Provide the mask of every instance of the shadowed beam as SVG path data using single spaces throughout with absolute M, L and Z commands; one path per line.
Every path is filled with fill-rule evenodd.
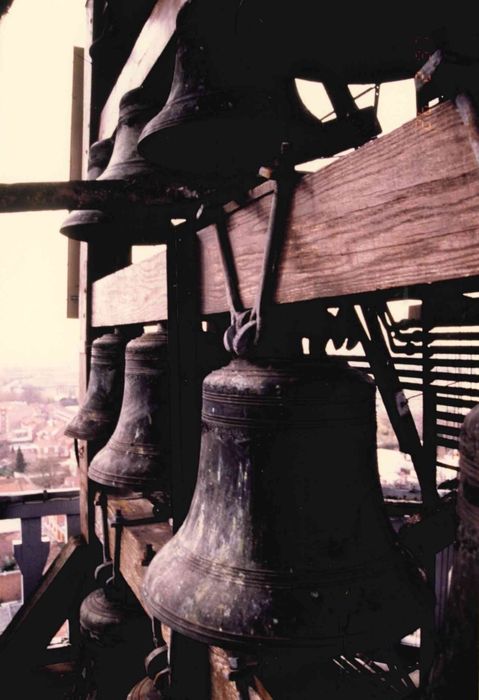
M 184 187 L 172 187 L 165 185 L 139 183 L 109 180 L 102 181 L 77 181 L 0 184 L 0 213 L 66 209 L 116 209 L 133 205 L 158 206 L 165 209 L 165 214 L 175 215 L 197 209 L 198 205 L 196 193 Z

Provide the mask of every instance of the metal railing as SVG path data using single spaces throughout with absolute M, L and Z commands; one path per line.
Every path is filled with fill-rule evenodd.
M 67 537 L 79 534 L 80 530 L 79 507 L 79 488 L 69 489 L 51 489 L 47 491 L 30 491 L 14 492 L 7 495 L 0 494 L 0 519 L 21 519 L 21 542 L 13 544 L 13 554 L 22 575 L 22 598 L 24 602 L 37 586 L 42 576 L 50 550 L 50 542 L 42 540 L 42 517 L 57 515 L 66 515 L 66 530 Z

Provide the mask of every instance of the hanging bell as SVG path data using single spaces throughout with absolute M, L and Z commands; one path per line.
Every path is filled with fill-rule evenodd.
M 185 178 L 198 176 L 202 180 L 256 174 L 260 166 L 272 165 L 280 154 L 283 141 L 291 143 L 290 158 L 296 163 L 327 155 L 358 145 L 381 132 L 372 108 L 358 111 L 354 119 L 321 123 L 302 104 L 292 79 L 265 74 L 260 64 L 250 65 L 245 60 L 235 32 L 235 5 L 207 4 L 191 0 L 179 11 L 177 22 L 177 53 L 172 88 L 165 106 L 144 128 L 138 144 L 140 153 L 174 175 Z
M 76 415 L 64 430 L 64 434 L 72 438 L 92 441 L 105 440 L 109 438 L 116 424 L 120 409 L 123 390 L 124 372 L 124 357 L 126 338 L 116 333 L 108 333 L 93 341 L 91 349 L 91 366 L 88 387 L 84 402 Z
M 87 180 L 94 180 L 98 178 L 106 168 L 112 154 L 113 148 L 113 139 L 109 138 L 97 142 L 91 145 L 89 150 Z M 82 230 L 82 227 L 89 224 L 91 220 L 91 212 L 87 210 L 73 210 L 68 216 L 61 225 L 61 232 L 70 238 L 78 239 L 77 232 Z
M 90 690 L 89 697 L 96 700 L 117 700 L 125 697 L 132 686 L 144 673 L 143 660 L 151 644 L 151 622 L 131 593 L 123 598 L 114 597 L 102 587 L 91 592 L 81 603 L 79 617 L 82 640 L 87 666 L 86 673 Z
M 161 329 L 156 332 L 145 333 L 127 344 L 125 354 L 125 377 L 123 399 L 119 418 L 115 430 L 104 448 L 96 454 L 89 467 L 89 477 L 101 485 L 117 491 L 150 492 L 162 493 L 165 501 L 169 501 L 169 410 L 167 330 Z
M 472 8 L 459 13 L 453 5 L 436 6 L 433 13 L 429 4 L 416 5 L 414 13 L 404 13 L 400 5 L 391 6 L 391 14 L 379 15 L 374 4 L 355 3 L 346 8 L 341 4 L 330 4 L 326 14 L 322 5 L 308 0 L 297 0 L 293 10 L 285 3 L 280 4 L 275 0 L 238 0 L 237 5 L 236 27 L 239 39 L 252 60 L 263 63 L 263 68 L 314 80 L 323 80 L 333 72 L 346 83 L 377 83 L 413 78 L 432 52 L 443 47 L 458 62 L 470 63 L 479 59 L 479 38 Z
M 401 638 L 419 626 L 423 607 L 431 598 L 421 575 L 399 546 L 384 511 L 376 461 L 375 386 L 367 376 L 335 361 L 302 356 L 295 360 L 233 360 L 227 367 L 211 373 L 203 382 L 202 441 L 197 485 L 188 516 L 175 536 L 157 553 L 147 571 L 142 592 L 148 612 L 171 628 L 200 641 L 232 649 L 257 651 L 259 647 L 316 647 L 318 658 L 373 648 Z
M 160 652 L 159 662 L 155 663 L 158 659 L 150 660 L 156 650 L 145 659 L 145 668 L 148 675 L 135 685 L 127 696 L 127 700 L 161 700 L 171 696 L 169 695 L 170 679 L 170 669 L 168 665 L 167 647 L 165 643 L 164 648 L 165 652 Z
M 162 101 L 153 100 L 144 88 L 138 87 L 124 94 L 120 102 L 118 125 L 115 134 L 113 152 L 106 168 L 96 179 L 101 180 L 118 180 L 135 182 L 140 189 L 142 181 L 149 182 L 158 174 L 157 168 L 139 155 L 137 148 L 137 140 L 144 126 L 162 106 Z M 117 214 L 113 211 L 83 210 L 77 213 L 72 223 L 69 216 L 59 231 L 72 238 L 88 242 L 108 237 L 122 238 L 136 244 L 162 242 L 164 235 L 161 225 L 161 211 L 159 207 L 131 206 Z

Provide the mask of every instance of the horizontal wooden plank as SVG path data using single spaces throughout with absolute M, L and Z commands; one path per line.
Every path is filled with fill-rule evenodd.
M 127 91 L 139 86 L 144 80 L 173 35 L 176 25 L 176 15 L 186 0 L 158 0 L 138 37 L 131 53 L 121 72 L 109 97 L 102 111 L 99 128 L 99 139 L 107 138 L 112 135 L 117 124 L 119 104 L 121 98 Z
M 140 322 L 144 323 L 167 319 L 166 251 L 166 247 L 158 254 L 97 281 L 93 285 L 92 300 L 93 309 L 92 318 L 92 325 L 97 326 L 117 325 Z
M 318 172 L 304 176 L 295 193 L 283 258 L 280 267 L 277 301 L 283 303 L 344 295 L 472 276 L 479 273 L 479 169 L 466 129 L 454 105 L 447 102 L 425 113 L 391 133 L 348 154 Z M 138 272 L 133 265 L 129 270 L 130 280 L 125 276 L 95 284 L 93 324 L 102 325 L 140 321 L 142 313 L 147 318 L 163 318 L 165 261 L 163 256 L 156 256 Z M 268 194 L 229 214 L 229 225 L 242 296 L 246 307 L 253 304 L 260 274 L 267 223 L 272 197 Z M 214 226 L 199 231 L 201 280 L 200 289 L 202 314 L 207 315 L 227 310 L 223 272 Z M 108 295 L 118 292 L 125 305 L 132 304 L 131 314 L 125 307 L 118 315 L 102 313 L 102 308 L 111 306 L 103 294 L 108 285 Z M 131 293 L 142 298 L 140 305 Z M 144 278 L 148 290 L 141 290 Z M 120 291 L 128 289 L 128 298 Z

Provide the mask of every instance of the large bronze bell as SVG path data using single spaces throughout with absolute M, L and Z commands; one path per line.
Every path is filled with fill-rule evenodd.
M 400 639 L 420 625 L 422 606 L 431 599 L 421 575 L 398 545 L 384 511 L 376 461 L 375 386 L 367 376 L 332 360 L 302 356 L 295 360 L 233 360 L 227 367 L 211 373 L 203 382 L 202 439 L 198 479 L 190 511 L 180 530 L 154 558 L 144 579 L 144 601 L 151 614 L 175 630 L 201 641 L 233 649 L 256 650 L 260 647 L 316 647 L 319 658 L 376 647 Z
M 88 180 L 94 180 L 98 178 L 105 169 L 111 157 L 114 143 L 113 139 L 109 138 L 92 144 L 89 150 L 87 177 Z M 70 238 L 78 239 L 78 231 L 82 232 L 82 227 L 91 223 L 91 212 L 87 210 L 73 210 L 62 223 L 60 231 Z
M 321 81 L 329 79 L 333 75 L 347 83 L 375 83 L 411 78 L 436 48 L 444 47 L 458 59 L 461 55 L 473 60 L 479 60 L 478 30 L 471 8 L 459 13 L 453 5 L 436 6 L 433 13 L 429 4 L 416 5 L 413 13 L 404 13 L 400 4 L 393 5 L 387 15 L 381 14 L 373 3 L 359 3 L 346 6 L 332 3 L 328 5 L 327 12 L 323 6 L 310 0 L 297 0 L 292 13 L 290 6 L 271 0 L 237 0 L 236 26 L 239 40 L 252 61 L 261 62 L 264 70 L 270 70 Z
M 142 181 L 151 183 L 158 171 L 156 167 L 139 155 L 137 147 L 138 137 L 146 123 L 156 114 L 163 104 L 161 100 L 154 100 L 144 88 L 138 87 L 124 94 L 120 102 L 118 125 L 115 134 L 113 152 L 106 168 L 96 179 L 101 180 L 125 180 L 133 182 L 140 188 Z M 161 242 L 165 233 L 161 233 L 160 218 L 160 211 L 158 207 L 132 206 L 118 214 L 112 211 L 84 210 L 71 222 L 69 216 L 59 231 L 70 237 L 87 242 L 107 237 L 117 237 L 137 244 Z
M 127 344 L 125 354 L 125 377 L 123 399 L 118 423 L 109 441 L 90 463 L 89 477 L 101 485 L 118 491 L 153 492 L 163 493 L 167 501 L 169 492 L 169 410 L 167 330 L 161 329 L 155 332 L 145 333 Z
M 124 357 L 126 338 L 118 333 L 108 333 L 93 341 L 91 349 L 91 363 L 88 387 L 84 401 L 78 413 L 66 427 L 64 433 L 71 438 L 93 441 L 109 439 L 118 419 L 123 391 L 124 371 Z
M 125 697 L 134 683 L 144 675 L 144 664 L 143 660 L 151 645 L 151 622 L 131 593 L 126 597 L 119 597 L 109 594 L 102 587 L 91 592 L 82 602 L 79 615 L 83 647 L 85 652 L 89 690 L 89 696 L 98 700 L 117 700 Z
M 362 143 L 381 131 L 372 110 L 359 111 L 355 119 L 339 124 L 331 122 L 323 124 L 304 108 L 300 100 L 291 77 L 268 74 L 262 70 L 261 61 L 253 64 L 246 61 L 236 33 L 236 3 L 206 3 L 199 0 L 189 0 L 178 13 L 176 63 L 171 91 L 165 106 L 155 118 L 145 126 L 138 144 L 140 153 L 174 175 L 184 178 L 200 178 L 203 183 L 212 179 L 255 174 L 260 166 L 272 165 L 280 153 L 282 142 L 291 142 L 289 156 L 295 163 L 328 155 Z

